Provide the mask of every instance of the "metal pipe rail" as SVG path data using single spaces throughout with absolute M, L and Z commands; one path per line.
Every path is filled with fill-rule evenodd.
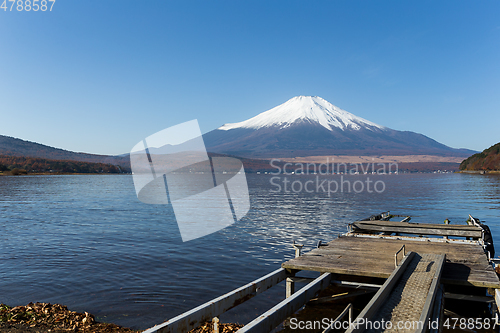
M 405 246 L 403 243 L 403 245 L 395 254 L 395 269 L 398 265 L 397 256 L 402 250 L 403 253 L 403 257 L 405 257 Z
M 162 333 L 187 332 L 204 322 L 209 321 L 236 306 L 279 283 L 286 278 L 286 270 L 281 268 L 250 283 L 203 304 L 193 309 L 163 323 L 155 326 L 142 333 L 154 333 L 152 332 Z
M 332 275 L 329 273 L 324 273 L 312 282 L 302 288 L 298 291 L 275 306 L 237 331 L 239 333 L 255 332 L 256 333 L 269 332 L 298 310 L 313 297 L 318 292 L 326 288 L 330 283 Z
M 352 321 L 352 303 L 349 303 L 347 306 L 337 318 L 331 323 L 329 327 L 325 329 L 322 333 L 327 333 L 334 329 L 335 325 L 335 323 L 339 322 L 348 312 L 349 316 L 349 323 L 353 322 Z

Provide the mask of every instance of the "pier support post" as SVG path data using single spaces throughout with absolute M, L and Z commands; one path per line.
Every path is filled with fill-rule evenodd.
M 285 279 L 286 283 L 286 298 L 292 296 L 295 291 L 295 282 L 293 278 L 296 274 L 299 271 L 297 270 L 288 270 L 287 268 L 286 272 L 287 278 Z
M 219 319 L 218 317 L 214 317 L 212 320 L 213 326 L 213 333 L 219 333 Z
M 286 280 L 286 298 L 290 297 L 295 291 L 295 283 L 289 276 Z
M 292 245 L 295 250 L 295 258 L 298 258 L 301 254 L 301 250 L 304 245 L 302 244 L 296 244 L 294 240 Z

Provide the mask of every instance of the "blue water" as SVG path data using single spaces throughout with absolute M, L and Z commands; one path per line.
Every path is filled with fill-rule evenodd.
M 383 182 L 385 189 L 382 193 L 363 191 L 357 193 L 353 190 L 328 194 L 316 189 L 311 193 L 278 190 L 270 181 L 272 176 L 251 174 L 248 178 L 252 210 L 241 221 L 219 232 L 183 244 L 170 206 L 143 204 L 136 199 L 131 176 L 124 175 L 0 177 L 0 302 L 12 305 L 21 305 L 34 301 L 66 304 L 71 310 L 92 312 L 101 320 L 140 329 L 148 328 L 276 269 L 294 254 L 291 244 L 293 240 L 306 244 L 306 251 L 315 246 L 318 240 L 327 241 L 346 231 L 347 223 L 387 210 L 395 214 L 410 214 L 413 222 L 442 223 L 446 217 L 454 223 L 464 223 L 469 213 L 489 224 L 500 254 L 500 176 L 444 174 L 354 175 L 344 176 L 349 182 L 370 180 Z M 285 295 L 280 286 L 276 292 L 266 293 L 244 309 L 228 313 L 228 320 L 245 323 L 259 310 Z M 289 175 L 288 180 L 304 183 L 308 180 L 315 180 L 316 175 Z M 341 182 L 340 175 L 320 177 Z

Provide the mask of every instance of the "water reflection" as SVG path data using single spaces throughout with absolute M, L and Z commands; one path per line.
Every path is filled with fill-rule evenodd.
M 131 176 L 76 176 L 0 177 L 0 286 L 2 302 L 13 305 L 25 304 L 31 301 L 62 303 L 77 311 L 91 311 L 101 319 L 141 329 L 178 314 L 276 269 L 282 261 L 293 257 L 292 240 L 303 243 L 306 251 L 315 246 L 318 240 L 329 241 L 345 230 L 349 222 L 386 210 L 413 215 L 415 222 L 442 223 L 446 217 L 454 223 L 465 222 L 469 213 L 487 222 L 491 228 L 496 244 L 500 244 L 500 177 L 454 174 L 368 175 L 385 183 L 385 191 L 381 193 L 351 192 L 335 193 L 271 192 L 270 176 L 250 174 L 247 179 L 250 187 L 251 211 L 242 220 L 216 233 L 183 244 L 171 207 L 167 205 L 145 205 L 137 200 Z M 250 309 L 231 312 L 229 319 L 243 321 L 251 316 L 256 307 L 269 305 L 284 293 L 280 289 L 255 300 Z M 305 182 L 315 175 L 294 175 Z M 352 179 L 366 180 L 367 175 L 354 175 Z

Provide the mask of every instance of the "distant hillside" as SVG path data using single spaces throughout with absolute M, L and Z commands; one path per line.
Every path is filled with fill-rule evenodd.
M 0 155 L 0 172 L 6 171 L 13 174 L 32 173 L 122 173 L 128 171 L 118 166 L 110 164 L 62 160 L 52 160 L 39 158 L 15 156 L 4 156 Z
M 447 162 L 397 162 L 397 169 L 392 169 L 389 171 L 397 171 L 401 173 L 414 173 L 421 172 L 425 173 L 443 171 L 457 172 L 459 168 L 459 163 Z M 243 164 L 246 173 L 275 173 L 278 167 L 283 170 L 286 163 L 291 164 L 287 161 L 275 160 L 255 159 L 243 158 L 235 156 L 211 153 L 207 153 L 211 157 L 232 157 L 240 160 Z M 317 167 L 319 171 L 321 167 L 322 172 L 330 172 L 320 165 L 325 162 L 313 162 L 303 160 L 305 161 L 296 161 L 292 163 L 292 166 L 288 166 L 289 170 L 293 170 L 298 166 L 296 163 L 307 165 L 304 172 L 308 174 L 312 174 L 315 167 Z M 357 164 L 360 168 L 364 167 L 368 168 L 368 164 L 365 162 L 356 162 L 352 164 L 348 162 L 347 165 L 349 165 L 348 170 L 353 166 Z M 345 171 L 339 166 L 341 172 Z M 388 163 L 383 163 L 387 166 L 388 166 Z
M 460 170 L 465 171 L 500 171 L 500 143 L 498 143 L 480 153 L 475 154 L 471 156 L 465 160 L 460 164 Z
M 130 168 L 129 156 L 114 156 L 78 153 L 56 148 L 41 144 L 7 136 L 0 135 L 0 155 L 16 156 L 33 157 L 54 160 L 66 160 L 96 163 L 101 163 L 119 165 L 126 168 Z

